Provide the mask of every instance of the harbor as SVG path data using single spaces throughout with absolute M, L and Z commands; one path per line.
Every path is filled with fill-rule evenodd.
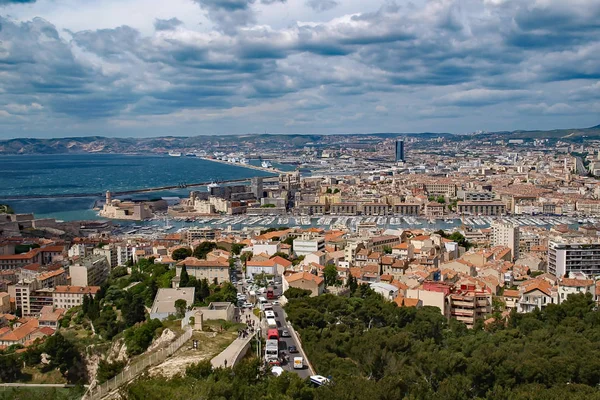
M 520 226 L 529 226 L 547 228 L 558 225 L 564 225 L 575 226 L 579 224 L 596 224 L 600 219 L 592 218 L 578 219 L 573 217 L 557 216 L 508 216 L 496 218 L 484 216 L 431 220 L 424 218 L 409 216 L 302 216 L 295 215 L 277 216 L 260 216 L 240 215 L 238 216 L 211 216 L 182 219 L 170 219 L 167 225 L 163 221 L 166 217 L 158 217 L 152 220 L 133 222 L 115 220 L 121 227 L 121 233 L 134 236 L 147 235 L 168 232 L 181 232 L 192 227 L 236 231 L 260 230 L 271 228 L 314 228 L 326 230 L 345 230 L 356 232 L 361 229 L 377 228 L 387 230 L 408 230 L 421 229 L 431 231 L 442 229 L 448 231 L 454 231 L 468 227 L 475 229 L 487 228 L 496 220 L 504 220 Z

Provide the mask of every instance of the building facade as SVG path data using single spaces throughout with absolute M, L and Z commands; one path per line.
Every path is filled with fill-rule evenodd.
M 519 226 L 505 221 L 494 221 L 491 225 L 492 234 L 491 237 L 491 246 L 505 246 L 511 249 L 513 261 L 519 258 L 520 236 Z

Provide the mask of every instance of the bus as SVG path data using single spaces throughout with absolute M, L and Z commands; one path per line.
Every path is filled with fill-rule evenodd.
M 268 329 L 267 334 L 267 339 L 270 340 L 279 340 L 279 331 L 276 329 Z
M 266 296 L 268 300 L 272 300 L 275 299 L 274 291 L 273 288 L 269 287 L 266 292 Z
M 277 323 L 275 319 L 273 318 L 267 318 L 267 324 L 269 328 L 276 329 L 277 327 Z

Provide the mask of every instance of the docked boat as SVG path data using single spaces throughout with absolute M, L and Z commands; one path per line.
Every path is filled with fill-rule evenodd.
M 171 151 L 167 154 L 170 156 L 175 157 L 181 157 L 182 155 L 182 153 L 180 152 Z
M 266 161 L 262 161 L 261 166 L 264 168 L 273 168 L 273 166 L 271 162 L 264 160 Z
M 220 185 L 215 182 L 211 182 L 211 183 L 207 185 L 208 192 L 211 188 L 220 187 L 218 186 Z

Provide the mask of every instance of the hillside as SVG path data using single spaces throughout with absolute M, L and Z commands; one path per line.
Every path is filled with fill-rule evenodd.
M 18 138 L 0 141 L 0 154 L 55 154 L 78 153 L 165 153 L 171 150 L 191 151 L 219 145 L 238 146 L 263 150 L 287 148 L 300 148 L 308 144 L 315 146 L 333 144 L 338 144 L 344 135 L 340 134 L 333 135 L 313 134 L 247 134 L 243 135 L 209 136 L 203 135 L 191 137 L 178 137 L 170 136 L 151 138 L 111 138 L 98 136 L 48 139 Z M 588 128 L 581 128 L 550 130 L 514 131 L 486 132 L 483 136 L 494 138 L 529 139 L 548 139 L 579 142 L 585 139 L 600 139 L 600 125 Z M 460 141 L 464 136 L 441 132 L 403 133 L 381 132 L 365 134 L 353 134 L 352 138 L 363 137 L 370 142 L 379 139 L 389 139 L 401 136 L 416 137 L 428 140 L 444 137 Z

